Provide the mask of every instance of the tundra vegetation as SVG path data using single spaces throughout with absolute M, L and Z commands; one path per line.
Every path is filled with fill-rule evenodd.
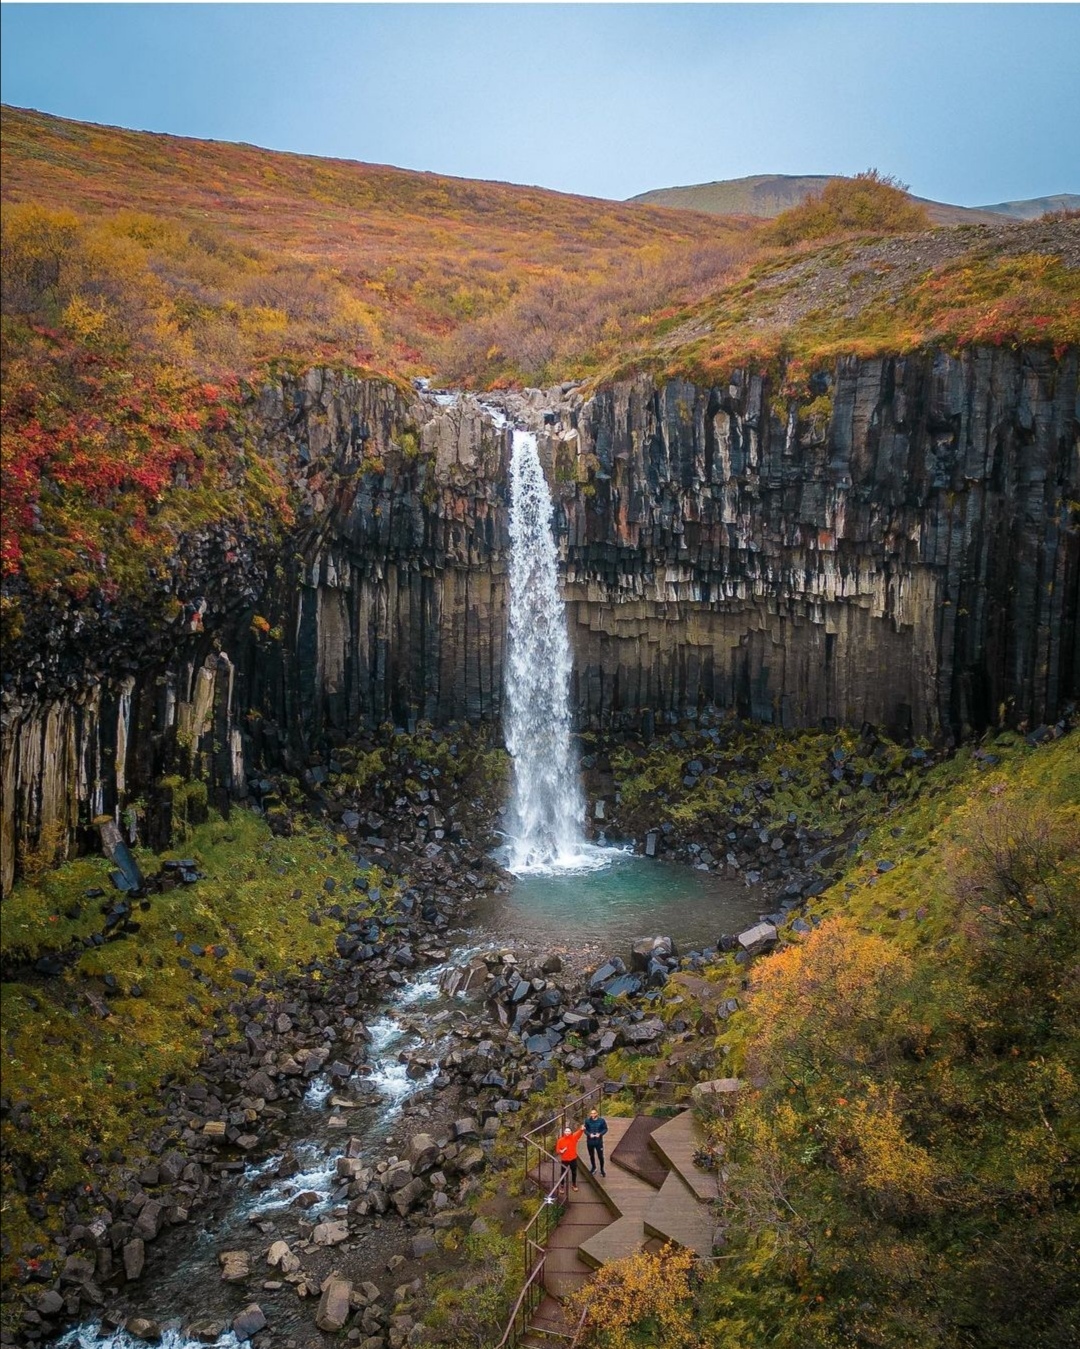
M 402 379 L 418 375 L 474 387 L 610 378 L 638 370 L 715 382 L 740 364 L 770 373 L 780 396 L 812 406 L 811 376 L 843 354 L 876 355 L 940 346 L 1034 342 L 1057 347 L 1080 339 L 1080 273 L 1075 265 L 1077 223 L 928 230 L 923 210 L 896 183 L 874 172 L 828 183 L 822 194 L 768 221 L 575 198 L 551 192 L 92 126 L 7 107 L 3 111 L 2 358 L 4 528 L 0 549 L 8 619 L 17 624 L 17 598 L 60 582 L 76 597 L 105 602 L 147 588 L 184 532 L 219 521 L 272 532 L 290 521 L 290 503 L 277 466 L 259 455 L 237 412 L 245 392 L 276 368 L 331 363 Z

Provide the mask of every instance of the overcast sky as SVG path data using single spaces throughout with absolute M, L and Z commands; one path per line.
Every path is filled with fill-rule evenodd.
M 790 5 L 6 4 L 2 8 L 2 101 L 82 120 L 546 187 L 619 199 L 651 188 L 764 173 L 850 173 L 872 166 L 902 178 L 921 196 L 968 205 L 1080 190 L 1080 6 L 1020 4 Z

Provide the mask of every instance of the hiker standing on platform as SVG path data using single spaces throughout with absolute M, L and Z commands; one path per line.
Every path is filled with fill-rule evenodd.
M 606 1119 L 600 1115 L 597 1109 L 593 1108 L 585 1122 L 584 1128 L 587 1144 L 590 1166 L 590 1173 L 595 1175 L 597 1164 L 599 1162 L 601 1178 L 606 1176 L 604 1146 L 604 1137 L 608 1130 Z
M 556 1152 L 563 1166 L 561 1180 L 565 1181 L 569 1172 L 573 1190 L 578 1191 L 577 1178 L 577 1153 L 579 1142 L 585 1131 L 583 1126 L 575 1131 L 567 1124 L 563 1133 L 556 1141 Z

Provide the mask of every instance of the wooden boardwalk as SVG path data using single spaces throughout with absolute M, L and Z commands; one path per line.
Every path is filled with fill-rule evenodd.
M 546 1349 L 572 1338 L 574 1330 L 564 1310 L 563 1301 L 583 1287 L 597 1268 L 643 1249 L 656 1251 L 669 1242 L 707 1257 L 712 1251 L 714 1216 L 707 1202 L 718 1197 L 717 1177 L 694 1166 L 693 1158 L 701 1140 L 698 1125 L 688 1110 L 669 1119 L 609 1117 L 606 1141 L 606 1176 L 590 1175 L 585 1139 L 579 1143 L 579 1191 L 569 1190 L 562 1219 L 552 1233 L 546 1249 L 544 1276 L 545 1296 L 521 1345 L 526 1349 Z M 530 1174 L 545 1193 L 552 1187 L 552 1166 L 547 1162 Z
M 669 1171 L 676 1171 L 698 1199 L 707 1202 L 719 1197 L 719 1179 L 717 1171 L 705 1171 L 694 1165 L 694 1156 L 701 1142 L 700 1129 L 690 1111 L 685 1111 L 663 1123 L 651 1136 L 651 1145 Z

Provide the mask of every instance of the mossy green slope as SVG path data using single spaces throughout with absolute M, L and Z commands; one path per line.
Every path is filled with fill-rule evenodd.
M 90 1176 L 82 1155 L 90 1148 L 129 1155 L 140 1150 L 164 1118 L 158 1090 L 163 1078 L 193 1070 L 204 1048 L 203 1035 L 216 1025 L 231 1025 L 227 1007 L 246 992 L 231 976 L 237 967 L 265 976 L 295 973 L 332 954 L 339 923 L 308 921 L 313 910 L 322 914 L 347 892 L 347 906 L 370 908 L 368 898 L 350 887 L 358 865 L 335 837 L 316 827 L 276 839 L 259 816 L 235 809 L 228 821 L 215 818 L 194 830 L 177 856 L 196 860 L 202 879 L 154 897 L 135 913 L 138 931 L 83 950 L 59 977 L 41 978 L 27 966 L 45 952 L 64 952 L 102 928 L 100 900 L 86 898 L 87 889 L 112 890 L 104 858 L 84 858 L 16 888 L 3 907 L 3 958 L 12 976 L 2 985 L 4 1092 L 8 1105 L 3 1124 L 6 1250 L 17 1254 L 37 1244 L 46 1256 L 61 1226 L 60 1201 Z M 363 872 L 386 903 L 395 893 L 378 867 Z M 97 1190 L 89 1188 L 80 1202 L 92 1211 Z M 155 858 L 139 853 L 145 872 L 156 870 Z M 35 1196 L 44 1192 L 46 1204 L 38 1209 Z M 94 1183 L 108 1189 L 108 1176 Z

